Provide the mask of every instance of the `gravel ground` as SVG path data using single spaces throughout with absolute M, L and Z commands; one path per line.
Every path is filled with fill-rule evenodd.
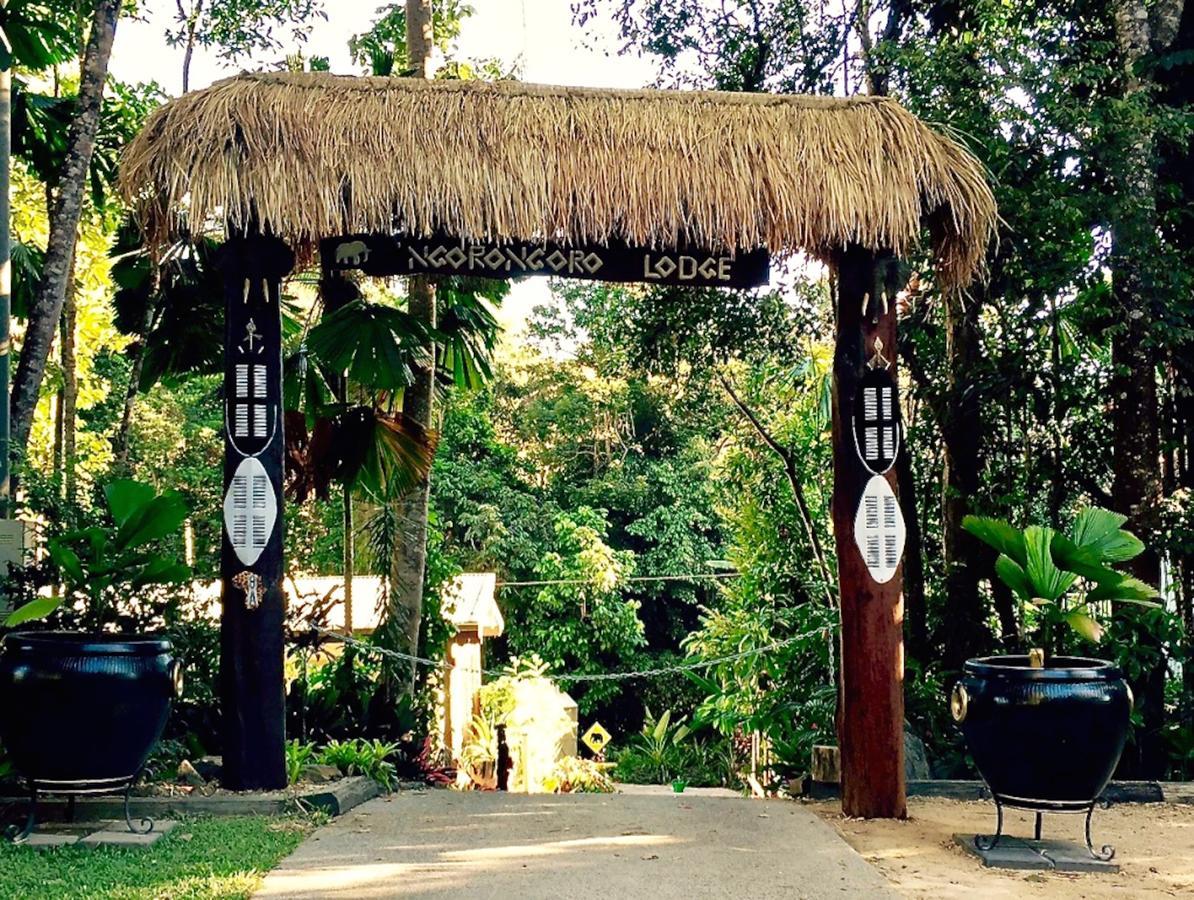
M 996 818 L 993 803 L 911 798 L 908 821 L 843 819 L 836 800 L 804 804 L 827 820 L 865 858 L 879 868 L 903 896 L 928 900 L 959 898 L 994 900 L 1046 897 L 1056 900 L 1071 898 L 1131 900 L 1167 897 L 1194 897 L 1194 805 L 1126 804 L 1095 812 L 1093 834 L 1096 843 L 1116 846 L 1120 873 L 1068 874 L 1049 872 L 1017 872 L 983 868 L 978 860 L 954 844 L 953 834 L 991 833 Z M 1045 816 L 1043 837 L 1081 840 L 1082 816 Z M 1009 809 L 1004 820 L 1006 833 L 1028 837 L 1032 836 L 1032 815 Z

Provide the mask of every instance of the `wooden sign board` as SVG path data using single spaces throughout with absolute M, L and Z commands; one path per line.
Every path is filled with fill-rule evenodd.
M 634 282 L 675 286 L 749 288 L 768 284 L 770 256 L 765 249 L 731 252 L 713 252 L 695 249 L 663 250 L 617 244 L 605 246 L 589 245 L 576 247 L 549 243 L 467 241 L 449 237 L 416 238 L 391 235 L 355 235 L 321 241 L 321 254 L 331 270 L 357 270 L 373 276 L 428 274 L 497 278 L 543 275 L 613 282 Z

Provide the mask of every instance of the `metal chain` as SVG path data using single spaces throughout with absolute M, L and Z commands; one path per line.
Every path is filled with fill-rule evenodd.
M 711 659 L 634 671 L 590 674 L 572 674 L 544 675 L 548 680 L 571 683 L 580 682 L 615 681 L 643 678 L 703 669 L 757 655 L 769 653 L 800 641 L 815 637 L 823 636 L 833 640 L 832 627 L 821 627 L 766 645 Z M 381 647 L 328 629 L 313 627 L 312 631 L 365 651 L 420 665 L 450 670 L 457 666 L 444 660 L 434 660 Z M 494 678 L 502 677 L 509 673 L 501 670 L 481 669 L 482 674 Z

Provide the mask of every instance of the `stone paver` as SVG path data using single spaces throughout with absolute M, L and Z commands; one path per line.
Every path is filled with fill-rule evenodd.
M 33 832 L 20 845 L 38 849 L 50 849 L 74 844 L 79 841 L 79 835 L 64 833 L 47 833 Z
M 1078 842 L 1052 839 L 1034 840 L 1004 835 L 995 847 L 985 851 L 975 845 L 975 836 L 971 834 L 954 834 L 955 843 L 981 860 L 986 867 L 1018 870 L 1041 870 L 1078 873 L 1083 872 L 1095 872 L 1118 873 L 1119 865 L 1113 860 L 1106 861 L 1092 858 L 1083 844 Z
M 113 823 L 103 829 L 94 832 L 82 838 L 80 843 L 86 846 L 93 847 L 105 846 L 144 847 L 152 846 L 175 827 L 176 822 L 169 820 L 154 821 L 153 830 L 143 834 L 129 831 L 124 823 Z
M 111 846 L 132 847 L 147 847 L 153 845 L 176 826 L 176 821 L 160 820 L 155 822 L 153 831 L 143 834 L 130 832 L 123 821 L 51 823 L 38 827 L 21 845 L 35 848 L 46 849 L 77 844 L 89 847 Z
M 580 896 L 666 900 L 723 897 L 748 898 L 893 898 L 897 896 L 879 872 L 857 855 L 826 823 L 794 801 L 759 801 L 691 793 L 652 792 L 617 795 L 533 796 L 434 790 L 402 793 L 374 800 L 318 831 L 267 877 L 258 898 L 360 898 L 420 897 L 517 898 L 521 900 Z

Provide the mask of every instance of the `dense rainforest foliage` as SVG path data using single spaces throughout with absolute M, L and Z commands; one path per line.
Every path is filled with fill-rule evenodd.
M 1120 511 L 1149 548 L 1132 572 L 1163 591 L 1164 607 L 1103 610 L 1099 640 L 1069 635 L 1064 650 L 1117 660 L 1131 679 L 1138 704 L 1121 775 L 1188 778 L 1194 770 L 1194 124 L 1194 3 L 1084 0 L 1032 3 L 863 0 L 838 4 L 784 0 L 581 0 L 573 5 L 577 34 L 613 24 L 623 53 L 648 57 L 662 86 L 790 93 L 888 94 L 968 147 L 987 166 L 1002 218 L 985 279 L 960 295 L 937 291 L 927 258 L 908 259 L 899 323 L 906 448 L 896 466 L 908 533 L 904 575 L 908 729 L 926 743 L 936 776 L 970 772 L 945 702 L 965 658 L 1022 646 L 1028 611 L 992 576 L 995 555 L 961 526 L 968 513 L 1060 526 L 1089 503 Z M 502 335 L 491 315 L 506 291 L 467 283 L 442 288 L 457 331 L 438 338 L 464 361 L 439 379 L 419 641 L 384 629 L 375 640 L 432 657 L 443 651 L 440 584 L 458 571 L 496 571 L 507 633 L 487 650 L 492 665 L 537 654 L 553 673 L 628 672 L 733 657 L 698 671 L 574 685 L 583 724 L 599 719 L 620 742 L 648 726 L 620 771 L 625 777 L 727 780 L 745 740 L 762 735 L 780 773 L 804 769 L 811 745 L 834 740 L 837 592 L 829 514 L 830 271 L 817 260 L 790 259 L 767 290 L 731 292 L 552 283 L 552 298 Z M 182 249 L 153 275 L 110 187 L 119 152 L 164 92 L 108 79 L 60 316 L 48 302 L 43 269 L 75 101 L 92 4 L 9 0 L 5 29 L 44 38 L 14 43 L 13 310 L 26 328 L 52 314 L 55 335 L 19 473 L 22 516 L 37 524 L 40 539 L 102 518 L 101 486 L 126 475 L 183 492 L 193 511 L 183 542 L 201 581 L 219 572 L 221 297 L 208 244 Z M 398 500 L 360 476 L 305 468 L 288 511 L 285 551 L 297 574 L 392 576 Z M 354 653 L 308 679 L 306 622 L 325 604 L 315 596 L 294 610 L 293 727 L 332 737 L 391 736 L 427 722 L 427 671 L 397 717 L 377 712 L 384 672 Z M 179 21 L 180 66 L 189 73 L 191 47 L 215 46 L 247 68 L 326 68 L 297 51 L 321 4 L 278 0 L 251 29 L 237 20 L 238 3 L 210 1 L 202 16 Z M 135 614 L 174 633 L 193 678 L 170 733 L 192 750 L 218 751 L 215 625 L 202 602 L 181 589 L 164 591 Z M 312 427 L 338 402 L 374 412 L 389 386 L 377 373 L 351 372 L 347 383 L 296 381 L 294 411 Z M 291 357 L 304 373 L 350 368 L 319 356 L 317 275 L 307 271 L 289 283 Z M 352 56 L 363 72 L 404 71 L 402 6 L 379 8 L 373 29 L 353 38 Z M 462 60 L 453 48 L 472 11 L 453 1 L 435 6 L 441 77 L 517 76 L 508 62 Z M 362 285 L 368 309 L 406 310 L 404 284 Z M 15 594 L 57 580 L 44 560 L 9 587 Z

